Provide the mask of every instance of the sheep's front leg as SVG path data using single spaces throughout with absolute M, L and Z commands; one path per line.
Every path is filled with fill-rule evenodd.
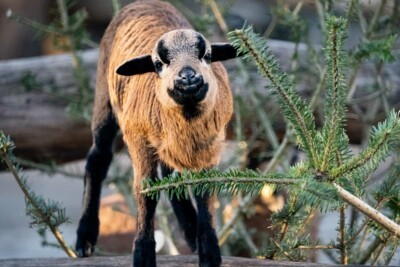
M 138 211 L 137 222 L 137 234 L 134 242 L 133 257 L 133 267 L 156 267 L 156 259 L 154 233 L 154 216 L 157 204 L 157 200 L 140 193 L 142 186 L 143 179 L 154 179 L 157 175 L 157 162 L 154 155 L 155 155 L 154 150 L 149 147 L 148 143 L 144 140 L 137 140 L 134 142 L 131 140 L 127 142 L 133 164 L 134 174 L 134 193 Z
M 148 197 L 144 196 L 139 193 L 135 193 L 135 196 L 138 209 L 138 216 L 137 220 L 138 226 L 136 238 L 134 242 L 133 259 L 133 267 L 156 267 L 156 259 L 154 233 L 154 217 L 157 201 Z
M 174 195 L 170 199 L 174 212 L 178 220 L 179 225 L 183 231 L 185 239 L 193 252 L 197 251 L 197 213 L 192 203 L 191 199 L 179 198 Z M 165 177 L 173 173 L 173 170 L 163 163 L 161 164 L 162 177 Z
M 212 198 L 206 193 L 202 196 L 195 196 L 198 211 L 197 236 L 197 244 L 199 259 L 199 267 L 216 267 L 220 266 L 222 261 L 218 241 L 215 230 L 212 225 L 212 221 L 211 202 Z

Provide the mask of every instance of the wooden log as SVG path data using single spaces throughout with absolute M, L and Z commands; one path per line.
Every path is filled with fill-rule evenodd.
M 91 144 L 90 124 L 86 121 L 78 121 L 70 118 L 66 112 L 68 102 L 59 96 L 76 93 L 76 85 L 73 75 L 73 60 L 69 54 L 58 55 L 3 61 L 0 64 L 0 129 L 12 137 L 17 147 L 15 152 L 18 156 L 36 161 L 54 160 L 59 163 L 84 158 Z M 90 84 L 94 87 L 98 50 L 90 50 L 82 53 L 83 60 L 92 80 Z M 52 87 L 56 88 L 56 93 L 52 93 Z M 28 89 L 33 85 L 35 89 Z M 25 83 L 34 83 L 29 85 Z
M 70 266 L 70 267 L 77 266 L 83 266 L 110 267 L 131 266 L 132 256 L 115 256 L 113 257 L 97 257 L 72 259 L 66 258 L 48 258 L 26 259 L 12 259 L 0 260 L 0 267 L 5 267 L 16 266 L 21 267 Z M 292 266 L 304 267 L 308 266 L 325 267 L 329 265 L 300 262 L 294 262 L 280 261 L 264 260 L 233 257 L 222 257 L 222 267 L 234 267 L 243 266 L 250 267 L 273 266 L 279 267 Z M 166 256 L 162 255 L 157 255 L 157 266 L 168 267 L 198 267 L 198 259 L 197 255 Z
M 88 122 L 72 120 L 64 111 L 68 103 L 57 95 L 76 93 L 76 83 L 73 76 L 73 60 L 69 54 L 57 55 L 4 61 L 0 61 L 0 129 L 12 137 L 17 146 L 16 154 L 21 157 L 38 161 L 53 160 L 57 162 L 64 162 L 79 159 L 84 157 L 91 143 L 90 127 Z M 317 84 L 317 77 L 308 73 L 307 60 L 308 54 L 306 45 L 299 45 L 299 67 L 305 72 L 296 79 L 296 88 L 306 97 L 311 95 Z M 400 98 L 400 61 L 390 64 L 386 64 L 382 70 L 382 77 L 391 88 L 390 105 L 397 105 Z M 284 70 L 288 70 L 291 65 L 291 57 L 295 47 L 293 43 L 281 41 L 270 40 L 269 45 L 272 52 L 278 59 Z M 373 84 L 376 71 L 373 65 L 368 63 L 363 65 L 360 69 L 356 81 L 357 87 L 362 89 Z M 235 73 L 235 61 L 228 61 L 225 65 L 230 73 L 233 92 L 237 96 L 246 97 L 248 92 L 245 84 Z M 90 74 L 92 89 L 94 86 L 98 54 L 98 50 L 94 49 L 80 53 L 86 68 Z M 349 114 L 351 119 L 348 124 L 348 132 L 352 141 L 356 142 L 361 139 L 363 124 L 354 114 Z M 258 93 L 265 94 L 268 92 L 263 87 L 268 83 L 258 75 L 254 67 L 250 68 L 250 78 L 253 82 Z M 265 108 L 268 110 L 273 102 L 265 103 Z M 51 88 L 56 88 L 56 94 L 52 93 Z M 35 89 L 29 89 L 34 84 Z M 362 93 L 367 90 L 357 90 Z M 368 108 L 369 102 L 364 107 Z

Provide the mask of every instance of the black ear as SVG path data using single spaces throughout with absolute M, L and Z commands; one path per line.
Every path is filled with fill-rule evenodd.
M 211 56 L 211 61 L 213 62 L 227 60 L 238 57 L 243 55 L 237 53 L 237 51 L 231 44 L 227 43 L 213 43 L 215 44 L 211 44 L 211 51 L 212 49 Z
M 120 75 L 127 76 L 142 74 L 150 72 L 155 72 L 155 68 L 150 55 L 146 55 L 138 57 L 137 57 L 127 61 L 117 68 L 116 73 Z

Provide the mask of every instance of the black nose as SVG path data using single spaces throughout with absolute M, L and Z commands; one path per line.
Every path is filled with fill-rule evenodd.
M 181 89 L 190 91 L 195 90 L 197 90 L 199 86 L 203 85 L 203 79 L 201 75 L 196 73 L 196 72 L 193 68 L 189 67 L 185 67 L 178 73 L 178 77 L 175 79 L 174 83 L 175 87 Z

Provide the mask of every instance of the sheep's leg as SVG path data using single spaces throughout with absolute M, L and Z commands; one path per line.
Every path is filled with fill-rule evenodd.
M 138 210 L 138 214 L 137 223 L 138 226 L 137 233 L 134 243 L 133 258 L 133 267 L 156 267 L 156 254 L 155 250 L 154 229 L 154 216 L 156 208 L 157 203 L 157 199 L 152 199 L 143 195 L 139 193 L 135 193 L 135 197 Z
M 175 214 L 178 220 L 180 226 L 183 231 L 185 239 L 193 252 L 197 250 L 197 214 L 195 209 L 192 203 L 191 199 L 179 199 L 174 195 L 170 200 Z M 171 174 L 174 171 L 168 167 L 164 164 L 161 164 L 162 176 L 165 177 Z
M 90 256 L 94 249 L 95 244 L 96 244 L 99 231 L 99 220 L 98 216 L 102 182 L 106 177 L 108 169 L 112 159 L 112 144 L 115 136 L 118 130 L 118 126 L 110 108 L 108 113 L 102 113 L 104 118 L 94 117 L 93 122 L 93 144 L 88 154 L 84 179 L 84 188 L 83 211 L 77 232 L 76 250 L 79 257 L 85 257 Z
M 155 153 L 154 150 L 150 149 L 149 145 L 145 140 L 136 138 L 135 140 L 126 140 L 133 164 L 134 174 L 134 194 L 138 211 L 137 220 L 137 231 L 134 243 L 133 258 L 133 267 L 156 267 L 156 259 L 154 233 L 154 216 L 157 204 L 157 200 L 149 197 L 141 193 L 143 179 L 152 179 L 157 177 L 157 162 L 154 157 Z
M 212 220 L 211 203 L 212 198 L 210 198 L 209 194 L 205 193 L 203 196 L 197 195 L 195 197 L 197 205 L 198 215 L 198 224 L 197 232 L 198 240 L 197 240 L 199 260 L 199 267 L 216 267 L 220 266 L 222 261 L 218 241 L 215 230 L 212 225 Z

